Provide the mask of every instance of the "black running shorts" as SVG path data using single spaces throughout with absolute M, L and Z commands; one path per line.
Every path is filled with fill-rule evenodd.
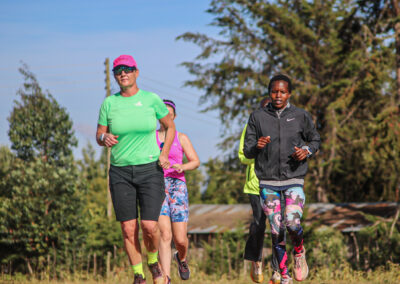
M 141 220 L 152 220 L 157 221 L 159 217 L 162 204 L 165 198 L 164 181 L 164 175 L 163 170 L 157 161 L 148 164 L 118 167 L 111 165 L 109 170 L 110 184 L 110 190 L 117 221 L 126 221 L 138 218 L 138 206 L 140 209 L 140 216 Z

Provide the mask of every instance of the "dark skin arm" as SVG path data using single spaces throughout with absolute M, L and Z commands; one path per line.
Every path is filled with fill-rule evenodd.
M 299 148 L 295 146 L 295 148 L 294 146 L 295 151 L 292 155 L 293 159 L 298 160 L 296 161 L 301 161 L 307 158 L 307 156 L 309 153 L 307 149 L 305 149 Z

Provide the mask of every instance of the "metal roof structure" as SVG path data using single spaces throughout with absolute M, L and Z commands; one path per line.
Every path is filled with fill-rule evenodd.
M 373 224 L 365 215 L 371 215 L 383 220 L 392 221 L 397 211 L 400 207 L 400 203 L 390 202 L 379 202 L 375 203 L 316 203 L 306 204 L 305 209 L 305 224 L 311 224 L 317 221 L 321 226 L 323 225 L 338 229 L 344 233 L 358 231 L 362 228 Z M 207 234 L 227 232 L 234 232 L 238 230 L 247 230 L 252 220 L 252 212 L 250 204 L 219 205 L 213 204 L 195 204 L 189 206 L 189 213 L 188 234 Z

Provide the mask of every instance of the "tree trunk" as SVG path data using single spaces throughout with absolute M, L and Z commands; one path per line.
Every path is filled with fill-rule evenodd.
M 25 258 L 29 274 L 32 275 L 33 275 L 33 270 L 30 263 L 29 258 Z

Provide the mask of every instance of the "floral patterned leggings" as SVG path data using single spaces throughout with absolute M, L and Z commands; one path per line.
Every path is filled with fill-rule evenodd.
M 303 249 L 303 230 L 300 223 L 300 220 L 303 214 L 303 209 L 305 201 L 305 197 L 302 185 L 294 184 L 295 185 L 283 186 L 274 186 L 262 185 L 260 192 L 260 196 L 264 213 L 265 213 L 270 223 L 273 249 L 275 250 L 282 276 L 289 274 L 288 270 L 287 261 L 288 258 L 286 250 L 286 246 L 284 234 L 286 228 L 293 243 L 295 253 L 300 253 Z M 284 215 L 281 211 L 281 195 L 284 194 L 285 206 Z

